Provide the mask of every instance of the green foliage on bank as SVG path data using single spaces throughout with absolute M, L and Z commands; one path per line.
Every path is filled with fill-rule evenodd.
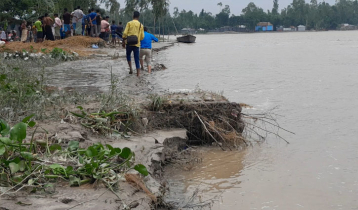
M 110 187 L 117 183 L 120 178 L 129 170 L 133 169 L 145 176 L 149 175 L 145 165 L 139 164 L 135 165 L 135 154 L 128 148 L 117 148 L 110 145 L 103 145 L 99 143 L 94 144 L 86 148 L 81 148 L 78 141 L 70 141 L 64 149 L 60 144 L 54 143 L 50 144 L 48 138 L 39 140 L 34 138 L 34 134 L 38 128 L 34 129 L 31 139 L 25 141 L 28 127 L 34 128 L 36 124 L 32 119 L 35 115 L 30 115 L 15 125 L 11 128 L 4 120 L 0 119 L 0 186 L 2 189 L 0 196 L 6 194 L 19 190 L 24 187 L 29 187 L 34 191 L 45 191 L 52 186 L 53 181 L 58 180 L 67 180 L 70 186 L 79 186 L 86 183 L 92 183 L 96 181 L 102 181 Z
M 339 24 L 346 23 L 358 25 L 358 17 L 356 13 L 358 10 L 358 0 L 342 0 L 338 1 L 333 5 L 315 0 L 306 1 L 304 0 L 293 0 L 291 4 L 284 8 L 279 8 L 279 0 L 273 0 L 273 9 L 265 11 L 258 5 L 252 2 L 242 9 L 242 14 L 238 15 L 232 14 L 230 9 L 230 5 L 223 5 L 220 1 L 217 5 L 221 11 L 217 14 L 205 11 L 205 5 L 199 15 L 192 11 L 180 10 L 180 8 L 174 8 L 173 14 L 169 13 L 170 0 L 127 0 L 120 10 L 121 5 L 115 0 L 85 0 L 81 1 L 63 0 L 43 0 L 37 1 L 21 0 L 17 1 L 7 0 L 2 0 L 0 3 L 0 25 L 7 25 L 7 22 L 16 22 L 17 18 L 33 21 L 39 16 L 47 13 L 52 14 L 57 13 L 62 14 L 64 8 L 68 8 L 71 12 L 79 5 L 86 14 L 89 8 L 99 8 L 105 4 L 105 8 L 101 8 L 102 15 L 109 15 L 111 20 L 120 21 L 125 23 L 131 20 L 133 11 L 138 9 L 142 14 L 141 21 L 155 33 L 176 33 L 175 25 L 178 30 L 189 27 L 197 29 L 202 28 L 207 30 L 219 28 L 225 26 L 229 26 L 246 25 L 249 30 L 253 30 L 258 22 L 270 22 L 275 26 L 283 26 L 287 27 L 292 26 L 304 25 L 309 29 L 323 30 L 330 29 L 336 29 Z

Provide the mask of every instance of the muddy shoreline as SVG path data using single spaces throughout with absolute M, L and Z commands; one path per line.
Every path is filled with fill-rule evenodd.
M 235 103 L 231 103 L 221 95 L 199 90 L 194 92 L 172 93 L 158 93 L 155 88 L 146 78 L 152 76 L 142 71 L 142 77 L 138 78 L 128 74 L 126 70 L 126 63 L 123 59 L 125 53 L 123 49 L 102 48 L 86 59 L 62 63 L 45 69 L 45 71 L 50 72 L 46 86 L 49 92 L 78 92 L 83 94 L 94 91 L 105 92 L 111 91 L 113 77 L 120 82 L 116 83 L 116 89 L 121 89 L 121 94 L 130 95 L 130 104 L 135 106 L 140 110 L 138 119 L 148 119 L 150 123 L 143 125 L 138 123 L 136 131 L 131 131 L 128 138 L 114 135 L 101 135 L 93 130 L 81 126 L 80 120 L 67 114 L 71 111 L 77 111 L 76 105 L 66 105 L 63 119 L 38 121 L 38 124 L 54 142 L 60 142 L 64 144 L 72 140 L 78 140 L 81 146 L 86 147 L 96 143 L 110 144 L 114 147 L 129 147 L 136 155 L 135 161 L 146 166 L 150 175 L 144 178 L 145 188 L 130 184 L 124 177 L 115 194 L 101 184 L 88 184 L 78 187 L 70 187 L 64 183 L 57 183 L 52 192 L 42 192 L 32 193 L 28 190 L 0 197 L 2 209 L 68 209 L 167 209 L 180 207 L 173 204 L 169 205 L 164 198 L 169 189 L 164 179 L 165 165 L 184 161 L 191 164 L 193 160 L 199 160 L 188 143 L 201 141 L 199 145 L 218 143 L 218 138 L 222 145 L 227 140 L 238 141 L 237 144 L 242 144 L 241 139 L 232 133 L 225 133 L 229 136 L 220 135 L 217 129 L 229 129 L 233 132 L 242 133 L 244 126 L 240 120 L 241 106 Z M 154 45 L 153 51 L 158 52 L 174 45 L 171 41 L 170 43 L 161 43 Z M 94 101 L 86 105 L 81 104 L 87 112 L 98 109 L 99 104 Z M 165 64 L 155 63 L 153 72 L 165 70 Z M 152 96 L 159 97 L 155 100 L 163 100 L 156 111 Z M 45 135 L 43 131 L 37 131 L 35 139 Z M 228 117 L 227 120 L 213 121 L 222 116 Z M 100 74 L 110 68 L 112 74 Z M 90 71 L 84 72 L 82 67 L 95 69 Z M 157 198 L 153 203 L 152 194 Z M 145 193 L 147 187 L 150 192 Z M 94 76 L 93 80 L 87 79 Z M 101 78 L 99 82 L 95 80 Z

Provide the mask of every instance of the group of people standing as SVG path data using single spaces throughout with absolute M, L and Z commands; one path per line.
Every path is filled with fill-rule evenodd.
M 44 14 L 46 15 L 40 17 L 34 24 L 33 26 L 29 25 L 28 25 L 26 20 L 23 20 L 21 25 L 19 29 L 20 33 L 20 41 L 26 43 L 24 42 L 31 41 L 43 41 L 41 40 L 45 37 L 49 40 L 54 40 L 54 37 L 52 31 L 52 26 L 53 22 L 52 18 L 50 18 L 48 14 Z M 16 37 L 16 32 L 14 33 Z
M 123 27 L 121 21 L 117 26 L 115 21 L 112 21 L 112 25 L 109 24 L 109 16 L 102 18 L 100 10 L 90 9 L 86 16 L 79 6 L 72 13 L 69 13 L 67 8 L 65 8 L 61 17 L 57 14 L 54 14 L 53 19 L 47 14 L 38 18 L 36 22 L 33 25 L 29 24 L 24 20 L 19 28 L 20 34 L 20 41 L 25 42 L 32 41 L 37 42 L 41 42 L 44 40 L 52 40 L 62 39 L 71 36 L 84 36 L 99 37 L 107 41 L 109 41 L 110 34 L 112 37 L 112 43 L 115 43 L 122 38 Z M 7 35 L 2 35 L 6 37 L 4 41 L 7 41 Z M 11 40 L 15 41 L 17 40 L 13 39 Z
M 103 20 L 98 10 L 96 11 L 93 9 L 89 10 L 86 16 L 78 6 L 77 9 L 70 14 L 65 7 L 61 20 L 58 14 L 54 14 L 54 20 L 47 14 L 38 18 L 38 19 L 31 28 L 36 36 L 36 42 L 42 42 L 44 39 L 49 40 L 62 39 L 61 32 L 65 33 L 66 36 L 75 35 L 98 37 L 108 41 L 109 34 L 112 36 L 112 43 L 116 45 L 116 39 L 122 39 L 122 45 L 126 50 L 126 55 L 129 67 L 129 73 L 133 75 L 133 70 L 131 60 L 131 56 L 133 52 L 137 72 L 137 76 L 140 76 L 140 69 L 144 70 L 144 60 L 146 63 L 150 74 L 152 69 L 151 66 L 152 42 L 158 42 L 158 39 L 153 35 L 149 33 L 148 28 L 143 26 L 139 21 L 140 13 L 137 11 L 134 12 L 132 21 L 128 22 L 122 35 L 123 28 L 122 24 L 116 25 L 114 20 L 111 26 L 108 21 L 110 17 L 106 16 Z M 21 41 L 26 42 L 28 31 L 28 27 L 26 21 L 23 21 L 21 27 L 22 31 Z M 53 33 L 53 29 L 54 27 L 54 35 Z

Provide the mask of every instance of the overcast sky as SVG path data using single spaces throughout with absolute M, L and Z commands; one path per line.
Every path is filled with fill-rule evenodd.
M 231 13 L 237 15 L 241 14 L 242 9 L 248 5 L 248 3 L 253 2 L 259 7 L 263 8 L 265 11 L 268 9 L 272 10 L 273 0 L 170 0 L 170 8 L 172 13 L 174 7 L 178 7 L 180 11 L 184 9 L 188 11 L 191 10 L 195 13 L 199 13 L 203 9 L 214 14 L 219 13 L 220 9 L 217 5 L 218 2 L 222 2 L 223 5 L 229 5 L 231 9 Z M 285 7 L 293 1 L 291 0 L 279 0 L 280 8 L 281 9 Z M 330 4 L 334 4 L 336 0 L 326 0 L 324 1 Z M 121 8 L 125 7 L 124 0 L 117 0 L 121 3 Z M 306 2 L 310 2 L 310 0 L 306 0 Z M 320 0 L 317 1 L 320 2 Z

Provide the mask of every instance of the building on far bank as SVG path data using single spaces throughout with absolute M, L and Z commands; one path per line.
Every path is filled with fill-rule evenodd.
M 301 31 L 306 31 L 306 26 L 300 25 L 297 27 L 297 31 L 303 32 Z
M 288 32 L 297 31 L 297 28 L 293 26 L 292 26 L 288 28 L 283 28 L 284 33 L 285 32 Z
M 338 30 L 357 30 L 358 29 L 357 26 L 348 24 L 347 22 L 346 24 L 342 24 L 338 26 Z
M 269 22 L 262 22 L 258 23 L 256 27 L 255 26 L 255 31 L 273 31 L 273 25 Z
M 225 26 L 217 29 L 207 31 L 213 33 L 217 33 L 222 32 L 220 33 L 231 32 L 248 32 L 248 31 L 245 25 L 238 25 L 233 27 L 229 26 Z
M 287 27 L 286 28 L 283 26 L 278 26 L 277 28 L 276 26 L 276 31 L 283 32 L 290 32 L 297 31 L 297 28 L 293 26 Z

